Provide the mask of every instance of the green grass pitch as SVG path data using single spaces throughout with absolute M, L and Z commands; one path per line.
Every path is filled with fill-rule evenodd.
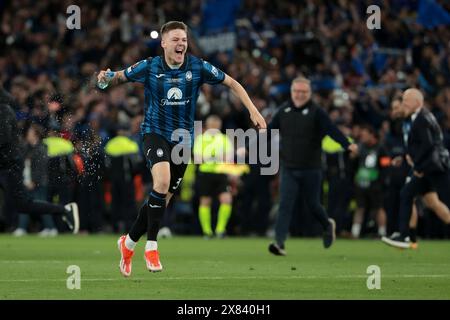
M 178 299 L 182 300 L 201 299 L 402 299 L 450 299 L 450 241 L 421 241 L 417 251 L 408 250 L 402 251 L 388 247 L 377 240 L 338 240 L 328 251 L 322 248 L 321 239 L 289 239 L 287 243 L 288 257 L 274 257 L 266 251 L 270 240 L 259 238 L 234 238 L 205 240 L 200 237 L 176 237 L 158 241 L 164 270 L 160 273 L 151 273 L 146 270 L 143 255 L 144 240 L 138 244 L 133 262 L 133 275 L 129 278 L 123 278 L 118 270 L 119 256 L 116 243 L 118 236 L 79 236 L 65 235 L 50 239 L 33 236 L 14 238 L 8 235 L 0 235 L 0 300 L 9 299 Z M 368 290 L 367 285 L 367 267 L 375 264 L 381 268 L 381 289 Z M 69 290 L 66 285 L 68 276 L 67 269 L 71 265 L 78 265 L 81 271 L 81 289 Z

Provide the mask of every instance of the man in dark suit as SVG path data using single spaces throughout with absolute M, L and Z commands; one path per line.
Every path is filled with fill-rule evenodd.
M 449 179 L 450 161 L 449 153 L 443 143 L 443 134 L 435 118 L 431 112 L 424 107 L 424 99 L 422 94 L 418 89 L 410 88 L 403 93 L 402 104 L 407 116 L 411 121 L 411 128 L 407 137 L 407 153 L 406 157 L 408 162 L 413 168 L 413 175 L 410 181 L 406 183 L 401 192 L 399 223 L 400 235 L 398 236 L 389 238 L 383 237 L 382 241 L 389 245 L 400 248 L 411 248 L 411 243 L 409 237 L 409 224 L 414 198 L 419 195 L 423 195 L 430 191 L 446 190 L 450 189 Z M 450 215 L 439 216 L 446 224 L 450 224 Z M 440 199 L 447 203 L 449 199 Z

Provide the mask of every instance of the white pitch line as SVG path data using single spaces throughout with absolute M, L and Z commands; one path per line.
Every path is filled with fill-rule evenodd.
M 158 277 L 158 276 L 146 278 L 131 278 L 127 279 L 121 278 L 81 278 L 81 282 L 100 282 L 104 281 L 108 282 L 115 281 L 134 281 L 175 280 L 247 280 L 281 280 L 304 279 L 338 279 L 367 278 L 367 275 L 340 275 L 336 276 L 298 276 L 276 277 L 235 277 Z M 423 274 L 417 275 L 407 274 L 405 275 L 382 275 L 382 278 L 450 278 L 450 274 L 435 274 L 429 275 Z M 66 282 L 68 279 L 0 279 L 0 282 Z
M 38 263 L 45 263 L 43 264 L 52 263 L 68 263 L 67 261 L 55 260 L 0 260 L 0 263 L 7 264 L 15 264 L 13 263 L 19 264 Z

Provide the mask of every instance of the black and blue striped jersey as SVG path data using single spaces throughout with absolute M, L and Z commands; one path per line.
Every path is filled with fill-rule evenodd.
M 183 129 L 189 131 L 193 142 L 194 120 L 196 103 L 199 95 L 200 86 L 204 83 L 211 84 L 217 84 L 222 82 L 225 78 L 225 73 L 208 62 L 191 55 L 186 55 L 185 60 L 179 69 L 171 69 L 165 61 L 164 57 L 159 56 L 142 60 L 127 68 L 124 73 L 129 81 L 138 82 L 144 84 L 145 92 L 144 118 L 141 128 L 142 135 L 149 133 L 155 133 L 161 135 L 170 142 L 174 142 L 172 138 L 173 132 L 177 129 Z

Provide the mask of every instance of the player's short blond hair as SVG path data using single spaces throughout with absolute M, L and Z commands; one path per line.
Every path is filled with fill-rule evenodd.
M 184 32 L 188 33 L 188 29 L 187 25 L 183 22 L 179 21 L 169 21 L 162 26 L 160 32 L 161 36 L 162 36 L 172 30 L 180 29 L 186 31 Z

